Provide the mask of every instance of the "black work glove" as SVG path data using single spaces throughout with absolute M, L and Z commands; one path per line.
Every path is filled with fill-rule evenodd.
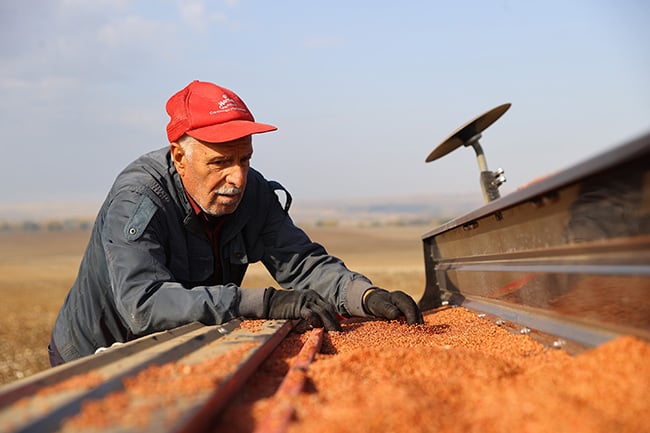
M 372 288 L 364 297 L 364 307 L 367 312 L 377 317 L 392 320 L 404 315 L 409 325 L 420 324 L 424 323 L 421 311 L 414 300 L 410 296 L 405 293 L 400 291 L 390 292 L 386 290 L 378 288 Z
M 271 287 L 265 290 L 264 299 L 264 314 L 267 319 L 304 319 L 311 325 L 318 328 L 323 327 L 328 331 L 342 331 L 341 325 L 337 319 L 334 307 L 313 290 L 277 290 Z

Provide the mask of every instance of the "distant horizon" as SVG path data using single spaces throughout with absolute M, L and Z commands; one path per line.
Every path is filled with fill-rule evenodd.
M 405 216 L 430 215 L 438 213 L 446 214 L 471 210 L 482 205 L 482 197 L 477 184 L 477 191 L 444 194 L 438 193 L 406 194 L 402 196 L 376 196 L 371 197 L 307 199 L 294 198 L 290 213 L 295 220 L 317 220 L 320 212 L 323 218 L 358 219 L 371 214 L 401 215 Z M 84 199 L 74 200 L 30 201 L 0 203 L 0 222 L 17 223 L 25 221 L 43 222 L 47 221 L 75 219 L 94 219 L 103 202 L 103 198 L 99 200 Z

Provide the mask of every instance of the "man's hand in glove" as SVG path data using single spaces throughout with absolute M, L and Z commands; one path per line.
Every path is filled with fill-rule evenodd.
M 408 295 L 402 291 L 389 292 L 383 289 L 377 288 L 372 288 L 364 294 L 363 304 L 366 311 L 376 317 L 391 320 L 395 319 L 401 316 L 405 316 L 406 320 L 409 325 L 420 324 L 424 323 L 422 314 L 414 300 Z
M 328 331 L 342 331 L 341 325 L 337 319 L 334 307 L 313 290 L 277 290 L 273 288 L 269 288 L 265 290 L 264 299 L 264 313 L 266 318 L 273 319 L 304 319 L 314 327 L 323 327 Z

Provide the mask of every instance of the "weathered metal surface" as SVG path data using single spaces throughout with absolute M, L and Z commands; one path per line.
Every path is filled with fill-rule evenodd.
M 630 334 L 650 340 L 650 134 L 531 185 L 431 231 L 423 236 L 426 279 L 425 294 L 420 303 L 423 308 L 435 307 L 444 299 L 506 314 L 515 314 L 522 325 L 530 323 L 591 346 L 618 334 Z
M 131 353 L 136 353 L 161 343 L 198 329 L 204 326 L 198 323 L 192 323 L 174 329 L 150 335 L 133 341 L 121 346 L 120 350 L 109 350 L 87 358 L 62 365 L 55 370 L 47 370 L 22 380 L 11 383 L 0 388 L 0 426 L 4 425 L 3 418 L 7 413 L 3 410 L 6 406 L 14 403 L 22 398 L 31 396 L 45 388 L 58 385 L 65 380 L 80 374 L 86 373 L 90 370 L 101 368 L 115 362 Z
M 272 320 L 265 322 L 265 328 L 257 334 L 248 334 L 245 338 L 249 340 L 255 340 L 259 345 L 238 365 L 233 366 L 232 371 L 229 375 L 211 394 L 207 401 L 201 403 L 193 413 L 183 414 L 186 421 L 175 431 L 179 433 L 189 433 L 212 432 L 212 423 L 234 396 L 244 385 L 248 379 L 270 355 L 291 330 L 295 323 L 291 321 Z M 222 346 L 222 350 L 231 350 L 226 346 Z
M 122 432 L 137 431 L 191 431 L 196 432 L 208 427 L 210 422 L 290 330 L 294 323 L 286 321 L 267 321 L 255 332 L 240 328 L 240 320 L 234 320 L 223 325 L 209 326 L 195 324 L 143 338 L 47 371 L 35 376 L 0 389 L 0 432 L 53 432 L 100 431 Z M 95 403 L 96 413 L 108 419 L 101 421 L 93 420 L 93 425 L 73 420 Z M 197 384 L 196 393 L 187 383 L 184 391 L 164 386 L 167 380 L 182 385 L 184 380 L 196 380 L 197 376 L 214 382 Z M 219 365 L 220 357 L 238 350 L 243 354 L 230 365 Z M 223 370 L 223 374 L 203 375 L 192 374 L 197 370 L 209 368 L 211 360 L 217 360 L 213 367 Z M 160 376 L 156 382 L 144 380 L 148 371 L 157 368 L 158 373 L 170 371 L 170 377 Z M 115 402 L 120 402 L 114 418 Z M 168 365 L 174 365 L 174 369 L 164 370 Z

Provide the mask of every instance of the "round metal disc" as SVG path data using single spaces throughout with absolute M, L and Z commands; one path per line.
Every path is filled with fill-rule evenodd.
M 445 155 L 459 147 L 465 145 L 470 139 L 483 131 L 503 115 L 510 107 L 511 103 L 506 103 L 493 108 L 488 111 L 468 122 L 459 128 L 431 152 L 426 159 L 426 162 L 431 162 Z

